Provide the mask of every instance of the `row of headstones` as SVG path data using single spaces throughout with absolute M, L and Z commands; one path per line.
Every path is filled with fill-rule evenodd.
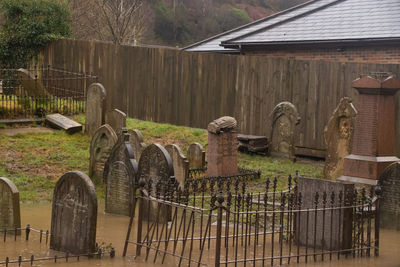
M 178 146 L 174 144 L 165 146 L 165 148 L 158 144 L 153 144 L 148 146 L 144 143 L 142 135 L 139 130 L 131 130 L 121 129 L 121 134 L 118 135 L 110 125 L 107 124 L 100 126 L 94 134 L 91 142 L 90 151 L 90 167 L 89 175 L 92 179 L 103 180 L 106 184 L 106 212 L 118 214 L 129 215 L 134 204 L 134 193 L 139 180 L 142 176 L 146 181 L 151 178 L 155 184 L 158 181 L 168 181 L 172 175 L 179 183 L 182 188 L 189 174 L 189 168 L 203 168 L 205 165 L 205 152 L 203 148 L 200 144 L 196 143 L 190 145 L 188 151 L 188 158 L 185 157 Z

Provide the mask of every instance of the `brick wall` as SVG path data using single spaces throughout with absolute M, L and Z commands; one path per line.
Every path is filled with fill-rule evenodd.
M 323 60 L 339 62 L 349 62 L 370 63 L 393 64 L 400 64 L 400 47 L 386 46 L 375 46 L 373 47 L 358 47 L 336 48 L 316 48 L 316 47 L 305 49 L 292 49 L 288 48 L 280 50 L 251 51 L 244 53 L 248 55 L 256 54 L 258 55 L 262 54 L 277 57 L 291 58 L 301 60 Z

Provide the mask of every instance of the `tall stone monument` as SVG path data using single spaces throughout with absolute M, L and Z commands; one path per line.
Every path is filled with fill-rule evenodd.
M 187 152 L 187 156 L 189 161 L 189 165 L 190 169 L 200 169 L 205 167 L 206 166 L 206 162 L 205 157 L 206 159 L 206 154 L 204 149 L 201 144 L 198 143 L 194 143 L 190 145 Z
M 324 134 L 326 146 L 326 156 L 324 170 L 324 174 L 325 178 L 333 180 L 339 177 L 343 174 L 343 162 L 345 157 L 351 154 L 351 147 L 353 138 L 357 112 L 352 104 L 352 100 L 348 97 L 343 97 L 334 111 L 325 129 Z
M 110 125 L 113 128 L 117 135 L 119 135 L 122 133 L 122 129 L 126 127 L 126 114 L 118 109 L 112 109 L 114 110 L 107 111 L 105 117 L 105 123 Z
M 300 123 L 300 118 L 296 107 L 291 103 L 286 101 L 278 104 L 271 113 L 272 119 L 269 152 L 270 156 L 285 157 L 295 161 L 295 129 L 296 125 Z
M 384 169 L 392 163 L 400 160 L 400 159 L 394 156 L 395 138 L 395 100 L 394 95 L 400 88 L 400 80 L 387 74 L 377 73 L 362 77 L 353 81 L 352 85 L 359 93 L 357 109 L 358 113 L 351 154 L 345 158 L 343 175 L 337 180 L 364 184 L 376 185 L 378 180 Z
M 188 178 L 189 172 L 189 162 L 185 156 L 183 154 L 178 146 L 174 144 L 170 144 L 165 147 L 165 148 L 168 152 L 172 158 L 174 171 L 175 178 L 179 183 L 183 191 L 186 179 Z
M 72 171 L 64 174 L 57 182 L 54 190 L 52 208 L 51 232 L 50 241 L 50 248 L 54 250 L 71 253 L 76 255 L 81 254 L 91 253 L 95 252 L 96 238 L 97 212 L 97 198 L 94 185 L 88 176 L 81 172 L 77 171 Z
M 232 117 L 225 116 L 215 120 L 208 125 L 208 135 L 207 176 L 226 176 L 233 175 L 238 173 L 237 158 L 237 148 L 238 144 L 236 128 L 237 124 L 236 120 Z
M 130 135 L 130 143 L 134 151 L 134 155 L 137 162 L 139 162 L 141 155 L 143 151 L 147 146 L 144 142 L 143 139 L 143 137 L 140 131 L 135 129 L 133 130 L 128 130 L 128 132 Z
M 100 181 L 103 179 L 104 173 L 104 168 L 105 164 L 109 157 L 112 149 L 117 142 L 118 139 L 116 134 L 112 128 L 107 124 L 100 126 L 94 134 L 91 141 L 90 148 L 90 159 L 89 176 L 93 179 Z
M 0 177 L 0 229 L 9 229 L 20 228 L 21 226 L 20 206 L 19 199 L 19 192 L 17 188 L 13 182 L 7 178 Z M 17 234 L 20 234 L 20 231 L 17 231 Z
M 110 156 L 105 165 L 104 172 L 104 179 L 106 183 L 106 199 L 105 212 L 115 214 L 130 216 L 135 204 L 135 195 L 137 182 L 136 181 L 136 175 L 138 169 L 133 150 L 129 142 L 129 135 L 124 129 L 122 134 L 120 136 L 118 141 L 112 150 Z
M 381 188 L 380 211 L 382 226 L 389 228 L 394 228 L 400 231 L 400 162 L 396 162 L 387 167 L 381 175 L 379 179 L 379 184 Z
M 104 124 L 105 120 L 105 107 L 106 91 L 104 87 L 99 83 L 93 83 L 87 90 L 86 114 L 85 128 L 85 132 L 92 136 L 99 127 Z

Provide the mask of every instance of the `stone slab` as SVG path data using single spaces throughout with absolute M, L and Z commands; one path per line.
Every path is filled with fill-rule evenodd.
M 189 161 L 189 165 L 190 169 L 200 169 L 205 167 L 206 165 L 206 154 L 204 149 L 201 144 L 197 143 L 193 143 L 188 147 L 187 156 Z
M 13 182 L 7 178 L 3 177 L 0 177 L 0 229 L 14 229 L 15 227 L 20 228 L 21 226 L 20 203 L 19 202 L 19 192 L 17 188 Z M 17 230 L 17 234 L 21 233 Z
M 114 130 L 118 136 L 122 133 L 122 129 L 125 128 L 126 128 L 126 117 L 127 117 L 125 113 L 118 109 L 112 109 L 114 110 L 107 111 L 105 115 L 105 123 L 111 126 Z
M 86 114 L 85 128 L 85 132 L 92 136 L 99 127 L 104 124 L 105 120 L 105 107 L 106 91 L 102 84 L 98 83 L 92 83 L 87 90 Z
M 82 125 L 58 113 L 54 114 L 46 115 L 46 124 L 57 129 L 61 129 L 66 131 L 67 133 L 71 134 L 79 132 L 83 131 L 82 130 Z

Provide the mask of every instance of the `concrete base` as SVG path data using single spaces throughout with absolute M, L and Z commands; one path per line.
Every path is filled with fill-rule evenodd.
M 337 181 L 344 183 L 357 184 L 368 185 L 375 186 L 378 184 L 378 180 L 373 179 L 369 179 L 357 177 L 347 176 L 342 176 L 338 178 L 337 177 Z

